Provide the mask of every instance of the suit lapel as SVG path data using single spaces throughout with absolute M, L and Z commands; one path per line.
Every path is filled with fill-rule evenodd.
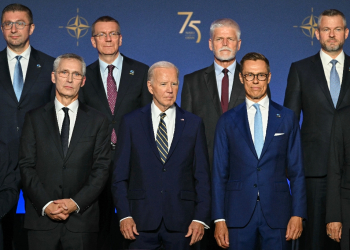
M 337 105 L 337 108 L 341 107 L 342 100 L 343 100 L 346 93 L 350 85 L 350 57 L 346 55 L 345 56 L 343 74 L 343 76 L 341 88 Z
M 57 119 L 54 102 L 50 102 L 45 106 L 43 114 L 42 114 L 44 122 L 46 123 L 47 127 L 48 130 L 54 145 L 56 146 L 62 158 L 64 158 L 63 155 L 63 151 L 61 143 L 58 125 Z
M 1 79 L 0 83 L 2 86 L 6 91 L 11 98 L 17 103 L 18 103 L 13 87 L 10 74 L 7 57 L 7 49 L 5 48 L 4 50 L 0 52 L 0 71 Z
M 242 95 L 243 99 L 245 97 L 245 93 L 244 88 L 241 87 L 242 83 L 240 82 L 239 75 L 241 68 L 237 61 L 236 63 L 236 67 L 234 76 L 232 89 L 231 91 L 230 100 L 229 104 L 228 109 L 229 110 L 236 106 L 237 106 L 237 102 L 238 98 Z
M 217 83 L 215 73 L 214 64 L 211 65 L 211 66 L 206 69 L 204 76 L 205 82 L 207 86 L 209 93 L 211 96 L 213 103 L 214 106 L 218 114 L 221 115 L 222 113 L 222 111 L 220 103 L 221 103 L 220 100 L 217 87 Z

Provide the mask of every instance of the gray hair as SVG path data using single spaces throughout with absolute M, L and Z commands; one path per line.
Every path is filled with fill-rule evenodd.
M 154 74 L 154 70 L 157 68 L 175 68 L 177 73 L 177 80 L 179 76 L 179 71 L 177 67 L 173 64 L 169 62 L 165 61 L 160 61 L 155 63 L 149 68 L 148 73 L 148 81 L 150 81 L 152 82 Z
M 233 20 L 229 18 L 225 18 L 221 19 L 218 19 L 213 22 L 210 27 L 210 37 L 212 40 L 214 32 L 214 31 L 216 28 L 223 27 L 230 27 L 234 29 L 235 29 L 237 38 L 238 40 L 240 39 L 241 31 L 239 25 Z
M 81 62 L 82 66 L 82 72 L 84 77 L 86 73 L 86 64 L 81 56 L 77 55 L 73 53 L 67 53 L 62 55 L 61 55 L 56 58 L 53 65 L 53 72 L 55 72 L 56 73 L 61 60 L 62 59 L 75 59 Z
M 318 18 L 318 26 L 317 28 L 319 29 L 321 22 L 322 17 L 325 16 L 330 16 L 328 17 L 337 16 L 341 16 L 343 20 L 345 30 L 347 28 L 345 15 L 340 11 L 335 9 L 331 9 L 323 11 L 319 17 Z

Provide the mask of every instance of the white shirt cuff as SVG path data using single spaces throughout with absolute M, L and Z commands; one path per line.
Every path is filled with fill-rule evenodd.
M 225 219 L 218 219 L 213 222 L 216 223 L 220 221 L 225 221 Z
M 54 201 L 49 201 L 42 209 L 42 216 L 45 216 L 46 215 L 45 210 L 46 209 L 48 205 L 49 205 Z
M 76 204 L 77 208 L 75 211 L 77 213 L 79 213 L 80 209 L 79 205 L 71 198 L 70 199 Z
M 192 220 L 199 223 L 200 223 L 204 225 L 204 229 L 210 229 L 210 227 L 208 225 L 201 221 L 196 220 Z
M 133 217 L 129 216 L 127 217 L 126 217 L 120 220 L 120 222 L 128 218 L 132 218 Z

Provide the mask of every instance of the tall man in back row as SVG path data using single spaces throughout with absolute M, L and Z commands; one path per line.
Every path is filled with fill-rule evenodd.
M 109 130 L 111 137 L 111 152 L 110 157 L 113 161 L 114 152 L 121 118 L 126 114 L 138 108 L 142 107 L 151 101 L 152 97 L 147 88 L 147 76 L 148 66 L 125 56 L 120 53 L 119 48 L 122 44 L 122 36 L 118 20 L 108 16 L 102 16 L 95 21 L 92 25 L 92 36 L 91 38 L 92 46 L 97 49 L 99 59 L 87 67 L 86 80 L 86 84 L 81 90 L 79 97 L 80 101 L 98 110 L 107 116 L 109 121 Z M 98 249 L 110 249 L 111 241 L 117 237 L 110 234 L 111 227 L 111 223 L 115 209 L 113 204 L 109 181 L 106 186 L 100 197 L 100 232 Z M 119 230 L 117 228 L 113 228 L 118 234 Z
M 303 121 L 301 131 L 303 149 L 305 174 L 306 178 L 308 218 L 304 232 L 300 240 L 300 249 L 310 250 L 328 250 L 339 249 L 339 244 L 331 240 L 327 236 L 325 227 L 326 205 L 327 163 L 329 150 L 331 129 L 333 118 L 335 111 L 344 107 L 350 105 L 350 93 L 349 89 L 350 83 L 350 57 L 343 52 L 343 45 L 349 34 L 349 30 L 346 25 L 346 20 L 344 14 L 337 10 L 331 9 L 323 11 L 318 20 L 318 27 L 315 32 L 316 38 L 320 41 L 321 47 L 320 52 L 315 55 L 292 64 L 290 69 L 284 103 L 285 106 L 293 110 L 299 118 L 302 111 L 303 115 Z

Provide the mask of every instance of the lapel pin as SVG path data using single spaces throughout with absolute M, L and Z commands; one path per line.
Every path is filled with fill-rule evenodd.
M 37 68 L 41 68 L 41 65 L 39 64 L 37 64 Z
M 182 118 L 179 120 L 184 121 L 184 119 Z
M 349 70 L 350 72 L 350 68 L 349 66 Z
M 134 75 L 134 71 L 132 70 L 130 70 L 129 74 L 132 75 Z
M 281 118 L 281 115 L 280 114 L 276 114 L 277 119 L 278 118 Z

